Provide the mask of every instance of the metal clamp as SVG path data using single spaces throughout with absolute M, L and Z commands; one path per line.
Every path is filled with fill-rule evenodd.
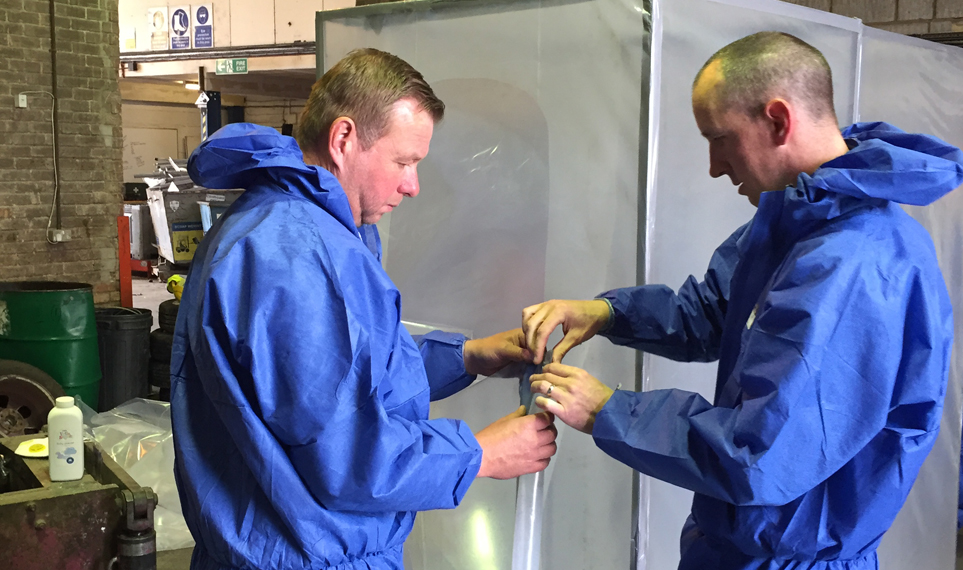
M 154 509 L 157 503 L 157 496 L 150 487 L 133 490 L 123 490 L 124 510 L 126 517 L 126 528 L 118 538 L 117 558 L 111 561 L 109 568 L 121 570 L 156 570 L 156 536 L 153 529 L 154 521 Z
M 155 507 L 157 503 L 157 496 L 150 487 L 144 487 L 134 491 L 126 490 L 122 491 L 125 503 L 124 508 L 126 516 L 126 525 L 128 530 L 135 531 L 141 531 L 153 529 L 154 520 L 153 516 Z

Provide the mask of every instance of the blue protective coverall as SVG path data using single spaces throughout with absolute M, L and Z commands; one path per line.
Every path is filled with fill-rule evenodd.
M 271 129 L 248 124 L 231 124 L 219 130 L 193 153 L 187 166 L 193 181 L 206 187 L 247 189 L 210 230 L 195 254 L 178 315 L 171 366 L 171 396 L 176 478 L 185 518 L 197 543 L 192 562 L 193 569 L 402 569 L 402 546 L 413 525 L 415 511 L 456 507 L 481 467 L 481 448 L 465 423 L 447 419 L 428 420 L 429 400 L 445 397 L 472 383 L 463 365 L 463 336 L 431 332 L 417 346 L 400 322 L 400 295 L 380 265 L 380 242 L 373 227 L 356 228 L 346 195 L 331 172 L 305 164 L 295 140 Z
M 935 138 L 905 133 L 883 122 L 849 126 L 843 133 L 852 150 L 820 167 L 812 176 L 801 173 L 794 188 L 764 193 L 755 216 L 716 250 L 703 282 L 691 278 L 676 292 L 664 286 L 643 286 L 604 292 L 614 309 L 613 325 L 605 334 L 611 341 L 680 361 L 719 361 L 714 405 L 695 393 L 672 389 L 643 392 L 617 391 L 597 416 L 592 437 L 603 451 L 641 472 L 695 492 L 691 516 L 683 531 L 680 570 L 792 569 L 859 570 L 878 568 L 875 549 L 900 509 L 939 431 L 953 334 L 951 308 L 930 236 L 896 204 L 928 205 L 963 183 L 963 153 Z

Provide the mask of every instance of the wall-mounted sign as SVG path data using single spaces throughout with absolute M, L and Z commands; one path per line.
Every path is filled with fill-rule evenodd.
M 150 32 L 150 50 L 168 50 L 168 7 L 158 7 L 156 8 L 148 8 L 147 14 Z
M 120 51 L 134 51 L 137 49 L 136 40 L 136 26 L 120 26 Z
M 212 4 L 204 4 L 202 5 L 192 5 L 191 9 L 193 29 L 193 46 L 195 49 L 200 48 L 210 48 L 214 47 L 213 17 Z
M 248 74 L 248 62 L 246 58 L 238 58 L 234 59 L 216 59 L 215 72 L 218 75 L 241 74 Z
M 187 6 L 170 7 L 170 49 L 174 50 L 191 48 L 191 29 L 190 8 Z

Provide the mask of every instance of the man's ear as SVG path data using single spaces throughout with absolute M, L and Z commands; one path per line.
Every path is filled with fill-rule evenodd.
M 765 118 L 769 126 L 770 134 L 773 143 L 779 146 L 786 145 L 795 125 L 794 122 L 795 118 L 791 105 L 784 99 L 777 98 L 769 101 L 766 105 L 764 111 Z
M 346 158 L 349 154 L 357 149 L 358 145 L 356 125 L 352 119 L 348 117 L 343 116 L 336 119 L 332 124 L 329 130 L 328 142 L 327 140 L 329 155 L 333 164 L 332 165 L 338 170 L 334 173 L 343 172 L 345 166 Z

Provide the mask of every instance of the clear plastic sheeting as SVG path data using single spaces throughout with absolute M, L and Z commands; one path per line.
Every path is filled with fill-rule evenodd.
M 648 282 L 679 286 L 690 273 L 701 277 L 715 248 L 755 211 L 727 180 L 708 176 L 708 149 L 692 117 L 690 91 L 694 75 L 713 52 L 739 38 L 764 29 L 793 33 L 822 51 L 833 69 L 835 105 L 841 127 L 857 120 L 884 120 L 906 130 L 934 134 L 958 146 L 963 144 L 963 114 L 957 102 L 963 89 L 963 51 L 866 28 L 857 20 L 770 0 L 524 0 L 516 2 L 404 2 L 320 13 L 318 36 L 322 72 L 355 47 L 374 47 L 397 54 L 423 73 L 449 107 L 446 118 L 435 130 L 431 153 L 421 166 L 421 195 L 382 220 L 385 268 L 401 290 L 405 320 L 447 324 L 483 336 L 519 325 L 522 307 L 551 298 L 589 298 L 606 289 Z M 631 471 L 600 454 L 591 439 L 560 426 L 560 451 L 545 474 L 539 567 L 563 570 L 596 568 L 664 570 L 678 566 L 680 529 L 691 508 L 691 492 L 646 478 L 633 494 Z M 908 209 L 932 234 L 955 309 L 957 336 L 941 434 L 901 514 L 879 548 L 881 569 L 952 567 L 963 389 L 963 249 L 963 194 L 958 190 L 931 207 Z M 406 547 L 406 567 L 414 570 L 511 568 L 515 504 L 526 499 L 512 482 L 481 480 L 474 483 L 461 506 L 453 511 L 421 513 Z M 518 396 L 513 379 L 493 377 L 433 406 L 433 417 L 463 417 L 475 431 L 515 408 Z M 586 369 L 610 385 L 631 385 L 636 375 L 634 352 L 595 339 L 572 351 L 566 362 Z M 646 389 L 681 388 L 712 396 L 716 365 L 676 363 L 646 355 L 642 380 Z M 639 544 L 632 541 L 634 522 L 639 530 Z
M 402 316 L 407 321 L 448 324 L 473 331 L 477 337 L 520 326 L 522 308 L 549 298 L 583 298 L 636 282 L 641 107 L 648 94 L 643 72 L 648 60 L 649 10 L 641 0 L 402 3 L 319 13 L 320 65 L 326 70 L 353 48 L 373 47 L 397 54 L 421 72 L 447 105 L 446 118 L 436 127 L 429 156 L 420 166 L 421 195 L 400 205 L 382 224 L 385 268 L 402 293 Z M 560 425 L 561 448 L 544 476 L 545 500 L 539 557 L 541 568 L 629 568 L 632 552 L 632 470 L 601 455 L 590 438 Z M 511 567 L 516 501 L 516 481 L 476 480 L 460 506 L 452 511 L 421 513 L 404 550 L 407 569 L 503 569 Z M 517 378 L 490 378 L 432 406 L 432 416 L 462 418 L 476 431 L 518 407 Z M 566 362 L 587 368 L 611 385 L 633 383 L 636 355 L 597 339 L 572 352 Z
M 158 503 L 154 511 L 154 525 L 158 550 L 171 550 L 193 546 L 194 542 L 182 514 L 178 493 L 175 485 L 173 469 L 174 456 L 169 403 L 137 398 L 129 401 L 111 410 L 96 415 L 89 419 L 94 438 L 105 452 L 124 469 L 139 485 L 151 488 L 158 497 Z
M 951 569 L 955 564 L 957 494 L 959 473 L 961 412 L 963 408 L 963 191 L 957 189 L 930 207 L 906 207 L 907 211 L 931 233 L 954 310 L 955 338 L 940 434 L 904 506 L 879 548 L 881 570 L 916 568 Z M 866 28 L 863 37 L 860 107 L 860 121 L 886 121 L 906 131 L 933 134 L 958 147 L 963 147 L 963 108 L 960 103 L 963 92 L 963 49 L 941 45 L 878 30 Z

